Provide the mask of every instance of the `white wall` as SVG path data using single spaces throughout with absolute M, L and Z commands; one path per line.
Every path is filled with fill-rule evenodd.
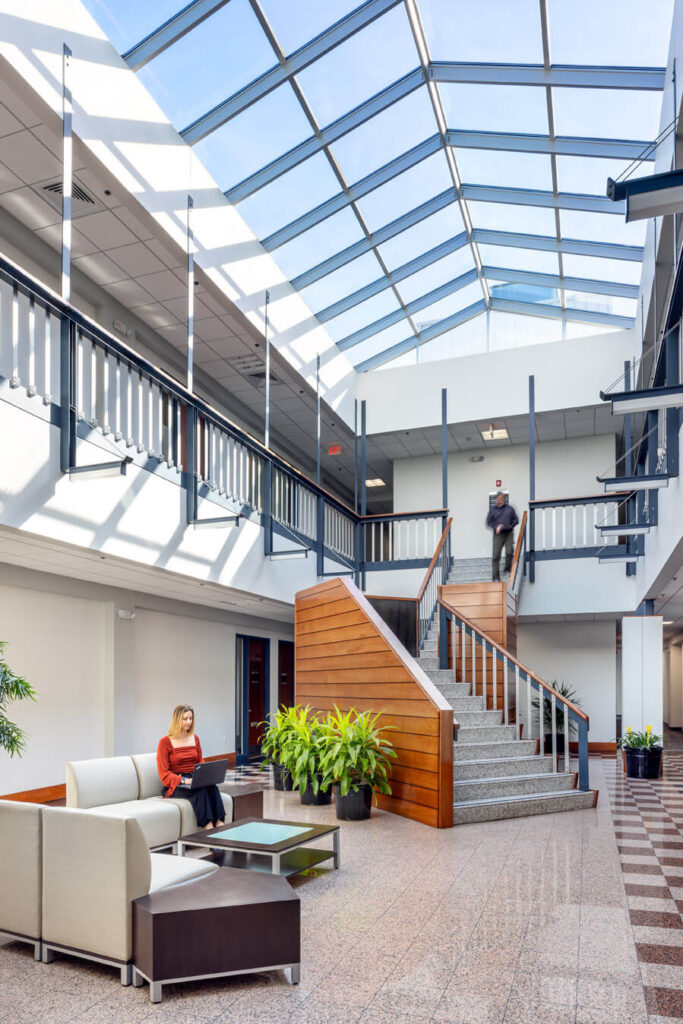
M 680 644 L 672 644 L 664 654 L 664 721 L 672 728 L 682 729 L 683 725 L 683 666 L 682 653 L 683 649 Z
M 531 624 L 520 622 L 518 626 L 518 659 L 548 682 L 563 682 L 574 689 L 580 698 L 582 708 L 590 717 L 588 742 L 614 742 L 616 738 L 616 621 L 610 621 Z
M 454 520 L 452 535 L 454 557 L 460 558 L 491 557 L 491 532 L 485 523 L 488 507 L 488 493 L 496 489 L 496 481 L 500 479 L 521 519 L 523 510 L 528 507 L 529 487 L 529 448 L 524 445 L 506 445 L 475 453 L 484 455 L 484 462 L 470 463 L 471 452 L 452 453 L 448 458 L 448 486 L 450 513 Z M 540 499 L 599 494 L 602 490 L 595 478 L 613 465 L 615 457 L 614 434 L 595 437 L 540 443 L 536 447 L 536 497 Z M 394 511 L 402 512 L 442 506 L 441 456 L 426 456 L 394 461 Z
M 663 653 L 662 616 L 633 616 L 622 618 L 622 681 L 623 731 L 630 727 L 636 731 L 644 730 L 650 724 L 653 732 L 661 735 L 663 723 Z
M 39 691 L 38 702 L 12 705 L 9 717 L 29 731 L 28 751 L 21 760 L 0 753 L 0 794 L 64 783 L 66 761 L 155 750 L 160 737 L 166 732 L 174 704 L 188 702 L 196 708 L 198 734 L 206 756 L 235 751 L 235 636 L 239 634 L 268 638 L 271 650 L 271 711 L 277 706 L 277 657 L 279 640 L 293 640 L 293 629 L 290 625 L 93 584 L 10 566 L 1 566 L 3 583 L 0 587 L 0 639 L 8 640 L 7 661 L 16 672 L 25 676 Z M 134 618 L 120 619 L 118 611 L 134 612 Z
M 25 677 L 38 691 L 37 702 L 25 701 L 9 704 L 8 717 L 28 732 L 27 753 L 21 758 L 0 752 L 0 790 L 2 794 L 57 784 L 64 781 L 64 765 L 67 760 L 99 757 L 112 752 L 107 745 L 107 722 L 111 706 L 113 661 L 112 638 L 113 605 L 108 602 L 0 585 L 0 638 L 8 642 L 4 657 L 14 672 Z

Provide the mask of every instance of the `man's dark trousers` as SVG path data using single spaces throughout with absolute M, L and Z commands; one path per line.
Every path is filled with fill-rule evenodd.
M 514 538 L 514 529 L 509 531 L 493 532 L 493 539 L 492 566 L 492 577 L 493 581 L 500 581 L 500 558 L 503 547 L 505 547 L 505 564 L 504 571 L 509 573 L 512 565 Z

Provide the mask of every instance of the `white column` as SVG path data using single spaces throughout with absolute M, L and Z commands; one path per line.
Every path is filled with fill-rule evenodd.
M 679 729 L 683 727 L 683 649 L 680 644 L 672 644 L 668 650 L 669 672 L 669 716 L 666 723 L 671 727 Z
M 622 619 L 622 725 L 624 733 L 629 726 L 635 730 L 644 730 L 647 725 L 651 725 L 653 731 L 661 736 L 663 725 L 663 621 L 662 616 L 630 616 Z

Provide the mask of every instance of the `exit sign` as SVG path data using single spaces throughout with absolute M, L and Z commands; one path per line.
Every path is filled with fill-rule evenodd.
M 330 445 L 328 451 L 330 456 L 339 455 L 341 452 L 341 445 Z

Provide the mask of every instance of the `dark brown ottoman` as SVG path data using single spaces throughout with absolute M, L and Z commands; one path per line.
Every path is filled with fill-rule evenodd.
M 146 979 L 150 984 L 150 1001 L 161 1002 L 163 984 L 228 975 L 290 968 L 292 985 L 300 980 L 300 902 L 286 879 L 279 876 L 220 866 L 215 872 L 198 880 L 168 888 L 135 900 L 133 904 L 133 986 L 140 987 Z
M 233 801 L 233 822 L 249 818 L 263 818 L 263 805 L 265 784 L 253 783 L 221 783 L 218 787 L 220 791 L 230 795 Z

